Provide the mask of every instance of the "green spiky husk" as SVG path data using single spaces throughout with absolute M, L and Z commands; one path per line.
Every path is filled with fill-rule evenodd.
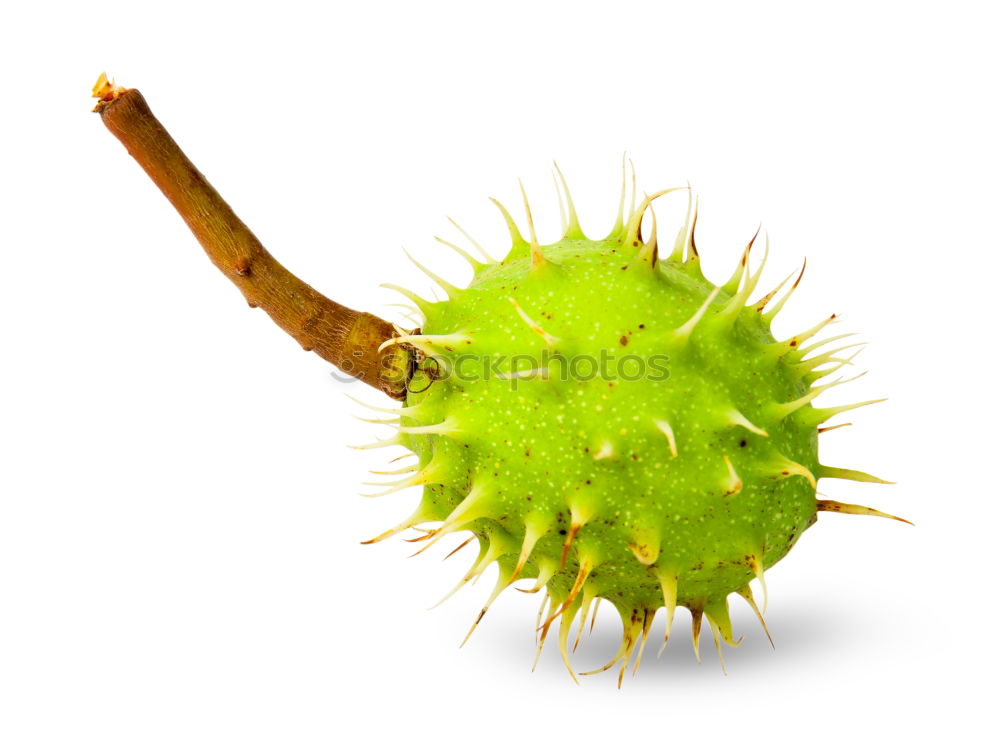
M 734 277 L 718 288 L 702 275 L 691 228 L 683 228 L 671 256 L 659 259 L 654 236 L 643 242 L 639 227 L 648 200 L 604 240 L 586 240 L 572 215 L 565 238 L 544 248 L 523 239 L 505 211 L 515 244 L 501 263 L 475 263 L 475 276 L 465 290 L 444 284 L 449 299 L 435 304 L 416 299 L 425 319 L 421 333 L 402 337 L 419 358 L 397 440 L 419 456 L 419 467 L 403 484 L 425 486 L 417 512 L 386 535 L 423 523 L 442 523 L 423 538 L 430 544 L 455 531 L 469 531 L 478 539 L 480 552 L 463 583 L 496 562 L 499 576 L 493 598 L 516 579 L 532 579 L 550 598 L 544 628 L 561 616 L 560 643 L 565 657 L 568 621 L 579 613 L 582 622 L 597 597 L 613 603 L 626 625 L 621 653 L 625 660 L 659 608 L 687 607 L 699 622 L 704 613 L 717 637 L 732 641 L 726 597 L 735 592 L 752 600 L 748 583 L 782 558 L 817 517 L 816 478 L 828 474 L 817 458 L 817 426 L 827 415 L 811 406 L 810 384 L 827 373 L 804 361 L 809 333 L 778 343 L 763 304 L 747 305 L 761 271 L 751 273 L 746 252 Z M 604 357 L 604 369 L 592 377 L 566 371 L 580 359 Z M 640 362 L 647 372 L 635 378 Z

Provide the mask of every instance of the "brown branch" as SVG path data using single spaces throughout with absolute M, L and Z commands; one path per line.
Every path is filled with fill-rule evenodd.
M 408 350 L 396 344 L 379 353 L 379 345 L 396 335 L 391 324 L 373 315 L 356 311 L 330 300 L 288 271 L 271 255 L 187 157 L 156 118 L 138 90 L 117 88 L 102 75 L 93 93 L 100 100 L 95 108 L 107 128 L 118 138 L 180 214 L 215 266 L 240 289 L 250 306 L 262 308 L 277 325 L 299 342 L 304 349 L 314 352 L 337 367 L 397 399 L 404 397 L 409 363 Z

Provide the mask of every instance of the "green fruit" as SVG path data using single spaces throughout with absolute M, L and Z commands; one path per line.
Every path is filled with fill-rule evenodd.
M 661 258 L 654 213 L 649 238 L 641 236 L 642 218 L 660 192 L 624 213 L 624 186 L 618 221 L 606 239 L 590 240 L 582 233 L 568 190 L 564 237 L 554 244 L 539 246 L 528 209 L 530 236 L 527 240 L 501 205 L 514 244 L 502 262 L 477 260 L 461 250 L 476 272 L 468 288 L 459 289 L 434 276 L 449 298 L 433 304 L 407 292 L 425 318 L 421 330 L 389 341 L 412 348 L 417 363 L 395 437 L 375 445 L 403 444 L 420 459 L 382 495 L 421 484 L 424 493 L 416 513 L 369 543 L 426 523 L 440 523 L 419 538 L 428 548 L 447 534 L 467 530 L 478 542 L 480 553 L 459 587 L 497 563 L 497 585 L 475 623 L 505 588 L 519 579 L 534 579 L 532 591 L 545 591 L 538 651 L 557 617 L 560 649 L 569 669 L 568 645 L 601 598 L 616 607 L 624 626 L 622 646 L 605 669 L 620 661 L 619 681 L 635 652 L 637 665 L 655 612 L 666 608 L 668 636 L 676 604 L 692 612 L 695 651 L 703 615 L 717 643 L 734 643 L 726 599 L 734 592 L 755 606 L 749 583 L 785 556 L 821 510 L 884 515 L 868 508 L 816 499 L 816 479 L 830 477 L 879 482 L 867 474 L 822 465 L 817 458 L 817 434 L 833 415 L 872 402 L 820 409 L 811 404 L 823 389 L 845 382 L 815 383 L 851 361 L 826 348 L 833 338 L 808 343 L 834 316 L 789 339 L 776 342 L 769 325 L 794 288 L 771 306 L 778 288 L 750 304 L 764 265 L 750 270 L 751 240 L 731 278 L 717 287 L 702 276 L 691 210 L 670 252 Z

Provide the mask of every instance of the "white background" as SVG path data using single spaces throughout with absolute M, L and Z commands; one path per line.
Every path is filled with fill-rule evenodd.
M 871 737 L 926 732 L 991 734 L 996 680 L 997 464 L 996 337 L 998 145 L 996 20 L 988 3 L 507 3 L 236 4 L 40 3 L 5 10 L 0 39 L 3 72 L 0 315 L 3 325 L 0 497 L 0 737 L 7 739 L 220 739 L 607 737 Z M 828 514 L 768 576 L 773 653 L 745 605 L 734 603 L 734 620 L 745 645 L 728 651 L 725 677 L 705 642 L 705 663 L 695 665 L 680 611 L 676 642 L 617 690 L 610 672 L 572 685 L 552 644 L 530 674 L 535 597 L 505 594 L 463 650 L 457 644 L 490 588 L 486 581 L 427 612 L 467 566 L 467 552 L 441 564 L 448 544 L 411 561 L 406 543 L 357 544 L 410 512 L 417 491 L 372 501 L 356 495 L 391 451 L 359 453 L 344 446 L 375 439 L 320 358 L 302 352 L 216 273 L 173 211 L 90 110 L 89 87 L 102 69 L 143 91 L 159 118 L 279 259 L 330 297 L 394 318 L 386 280 L 428 291 L 430 282 L 402 257 L 402 246 L 456 282 L 467 279 L 465 264 L 432 241 L 452 215 L 499 256 L 507 244 L 489 194 L 517 205 L 517 177 L 525 180 L 543 239 L 555 239 L 558 220 L 549 162 L 557 158 L 573 186 L 585 229 L 597 236 L 612 226 L 622 151 L 634 158 L 643 190 L 692 182 L 702 197 L 699 242 L 709 277 L 725 278 L 760 219 L 772 237 L 768 287 L 809 258 L 807 278 L 775 327 L 784 336 L 836 311 L 872 345 L 859 359 L 870 375 L 830 395 L 829 403 L 889 395 L 891 402 L 851 413 L 855 426 L 822 437 L 823 459 L 897 480 L 895 487 L 824 481 L 826 495 L 899 513 L 918 525 Z M 619 638 L 617 621 L 608 610 L 575 659 L 581 670 L 604 663 Z M 378 404 L 379 394 L 356 384 L 350 391 Z

